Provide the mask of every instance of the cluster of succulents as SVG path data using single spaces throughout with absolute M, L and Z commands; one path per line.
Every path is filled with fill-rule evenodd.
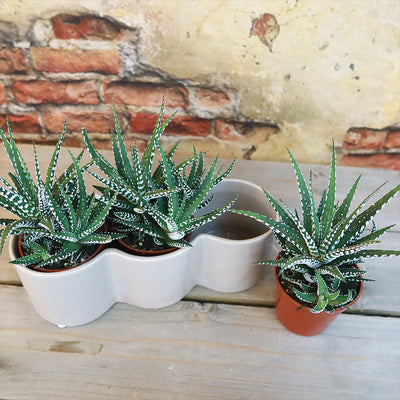
M 2 250 L 6 239 L 11 235 L 23 235 L 25 255 L 17 260 L 19 265 L 33 265 L 37 268 L 61 268 L 80 262 L 90 256 L 90 248 L 99 244 L 108 243 L 121 235 L 104 231 L 104 221 L 112 206 L 114 198 L 109 202 L 105 202 L 105 194 L 101 196 L 88 195 L 82 173 L 82 169 L 79 165 L 83 152 L 76 158 L 71 153 L 72 163 L 60 177 L 56 178 L 55 173 L 61 147 L 65 134 L 65 128 L 58 141 L 48 167 L 46 177 L 42 177 L 35 147 L 34 148 L 35 179 L 31 174 L 24 160 L 15 143 L 11 130 L 8 130 L 9 140 L 0 127 L 0 135 L 15 172 L 9 174 L 13 185 L 0 177 L 1 185 L 0 190 L 0 205 L 18 218 L 1 219 L 0 223 L 5 226 L 1 231 L 0 244 Z
M 127 150 L 120 129 L 115 109 L 115 131 L 112 135 L 112 139 L 115 167 L 93 147 L 85 130 L 83 134 L 92 161 L 83 166 L 79 165 L 83 152 L 76 158 L 71 153 L 72 163 L 57 179 L 55 173 L 62 143 L 65 135 L 65 125 L 49 164 L 46 177 L 42 178 L 35 149 L 35 178 L 31 174 L 17 146 L 8 124 L 8 136 L 0 129 L 1 138 L 15 173 L 10 173 L 11 183 L 0 177 L 0 205 L 17 218 L 0 219 L 0 252 L 3 248 L 6 240 L 10 235 L 22 235 L 24 256 L 12 262 L 47 269 L 60 269 L 79 264 L 86 259 L 97 245 L 104 244 L 123 237 L 136 237 L 136 243 L 164 248 L 191 246 L 185 237 L 195 229 L 214 219 L 229 209 L 234 200 L 224 206 L 204 215 L 196 216 L 196 211 L 213 201 L 208 194 L 210 189 L 228 175 L 234 163 L 224 172 L 217 168 L 218 156 L 207 171 L 204 165 L 204 153 L 197 153 L 195 149 L 193 156 L 177 165 L 173 158 L 179 142 L 168 153 L 162 148 L 159 139 L 172 117 L 162 123 L 164 107 L 163 103 L 154 131 L 141 158 L 136 145 Z M 96 187 L 100 194 L 92 193 L 88 194 L 83 173 L 89 173 L 104 185 Z M 89 169 L 94 163 L 103 172 L 102 176 Z M 159 166 L 153 170 L 156 151 L 160 153 Z M 112 222 L 110 231 L 105 230 L 107 220 Z

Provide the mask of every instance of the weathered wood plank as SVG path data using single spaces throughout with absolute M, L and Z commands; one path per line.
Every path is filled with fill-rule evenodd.
M 299 207 L 299 202 L 296 181 L 291 163 L 271 162 L 250 160 L 237 160 L 236 164 L 229 177 L 233 178 L 244 179 L 257 184 L 267 190 L 278 199 L 282 199 L 291 207 Z M 359 175 L 363 175 L 353 203 L 357 204 L 376 188 L 387 181 L 385 187 L 381 189 L 382 194 L 400 183 L 400 171 L 348 167 L 337 166 L 337 200 L 343 199 L 353 183 Z M 313 185 L 316 193 L 321 194 L 328 184 L 329 174 L 329 165 L 313 165 L 305 164 L 301 166 L 305 177 L 307 178 L 310 170 L 313 170 Z M 383 212 L 378 215 L 376 221 L 378 225 L 400 224 L 400 196 L 396 197 L 385 208 Z M 37 150 L 39 162 L 44 170 L 47 166 L 49 157 L 53 148 L 46 146 L 38 146 Z M 0 145 L 0 176 L 6 177 L 7 173 L 12 169 L 4 149 Z M 33 166 L 33 155 L 32 146 L 26 145 L 20 145 L 20 149 L 28 165 Z M 69 154 L 63 149 L 58 165 L 58 172 L 62 170 L 71 163 Z M 111 161 L 113 159 L 111 151 L 103 151 L 104 156 Z M 73 153 L 77 154 L 80 149 L 73 149 Z M 228 160 L 221 160 L 222 163 L 229 164 Z M 395 230 L 400 232 L 400 227 L 396 226 Z M 210 159 L 206 158 L 206 163 L 210 163 Z
M 373 283 L 366 284 L 364 294 L 354 308 L 368 312 L 388 313 L 390 315 L 400 315 L 400 276 L 399 272 L 400 262 L 398 258 L 382 259 L 367 260 L 365 267 L 369 271 L 367 277 L 377 281 Z M 292 167 L 289 163 L 238 160 L 230 176 L 234 178 L 246 179 L 265 188 L 278 198 L 282 198 L 291 207 L 299 207 L 295 178 L 293 174 Z M 214 292 L 205 288 L 197 287 L 187 297 L 192 300 L 210 301 L 259 305 L 272 305 L 275 297 L 275 287 L 271 270 L 266 267 L 266 278 L 254 288 L 245 292 L 233 294 L 226 294 Z M 388 180 L 388 186 L 393 187 L 400 182 L 400 173 L 396 171 L 342 167 L 338 167 L 338 198 L 342 198 L 359 174 L 363 175 L 355 202 L 359 202 L 370 192 L 384 181 Z M 396 197 L 381 213 L 376 222 L 380 226 L 392 224 L 397 224 L 393 231 L 386 234 L 382 239 L 381 248 L 400 249 L 400 196 Z M 7 284 L 20 284 L 20 281 L 12 265 L 8 264 L 9 258 L 7 248 L 0 256 L 0 283 Z M 318 165 L 304 165 L 303 169 L 305 176 L 312 167 L 314 174 L 314 187 L 316 191 L 321 192 L 328 181 L 329 167 Z M 5 176 L 11 165 L 0 147 L 0 175 Z M 38 146 L 39 159 L 45 164 L 52 149 L 45 146 Z M 28 163 L 32 165 L 33 161 L 32 146 L 22 144 L 21 149 Z M 61 169 L 70 163 L 69 156 L 64 152 L 59 163 Z M 111 152 L 105 150 L 105 155 L 111 160 Z
M 236 165 L 229 177 L 248 180 L 262 187 L 277 199 L 281 199 L 291 208 L 301 209 L 296 181 L 292 166 L 288 163 L 257 161 L 238 160 Z M 337 200 L 343 200 L 358 176 L 362 176 L 355 196 L 353 201 L 353 205 L 357 205 L 369 194 L 385 182 L 387 182 L 384 186 L 371 201 L 378 198 L 400 183 L 400 172 L 396 171 L 376 169 L 345 167 L 337 166 L 337 182 L 336 186 Z M 313 172 L 313 184 L 314 190 L 318 197 L 327 187 L 329 179 L 329 166 L 325 165 L 316 165 L 304 164 L 300 166 L 307 181 L 311 169 Z M 385 226 L 393 224 L 398 224 L 392 229 L 400 232 L 400 196 L 398 196 L 389 203 L 377 217 L 375 221 L 379 226 Z
M 367 270 L 366 278 L 372 279 L 375 281 L 365 283 L 363 293 L 360 299 L 351 309 L 361 312 L 382 315 L 400 316 L 400 260 L 395 258 L 388 258 L 384 259 L 370 259 L 360 266 Z M 197 285 L 186 297 L 187 300 L 206 302 L 220 302 L 234 304 L 273 306 L 275 299 L 275 284 L 272 267 L 254 267 L 265 269 L 265 278 L 254 287 L 246 291 L 235 293 L 227 293 L 217 292 Z M 4 252 L 0 257 L 0 283 L 11 285 L 21 285 L 20 280 L 13 266 L 8 263 L 9 259 L 8 252 Z M 376 247 L 397 249 L 400 248 L 400 234 L 396 232 L 390 232 L 385 235 L 385 239 Z
M 290 163 L 275 162 L 252 160 L 238 160 L 229 177 L 233 178 L 244 179 L 259 185 L 269 191 L 272 195 L 282 199 L 291 207 L 299 207 L 298 196 L 293 168 Z M 342 200 L 358 176 L 362 175 L 357 194 L 354 201 L 354 205 L 387 180 L 385 187 L 381 190 L 382 194 L 400 183 L 400 172 L 389 170 L 337 166 L 337 198 Z M 300 166 L 307 180 L 309 171 L 313 170 L 313 184 L 315 192 L 320 194 L 327 187 L 329 176 L 329 165 L 318 165 L 304 164 Z M 400 224 L 400 198 L 399 196 L 386 206 L 385 211 L 378 216 L 377 223 L 381 225 L 386 225 L 395 223 Z M 43 170 L 47 168 L 49 157 L 54 148 L 47 146 L 37 146 L 38 158 Z M 11 170 L 10 163 L 2 146 L 0 146 L 0 176 L 6 176 L 7 172 Z M 28 165 L 33 166 L 33 153 L 31 145 L 20 145 L 19 147 Z M 72 162 L 67 151 L 63 148 L 58 165 L 58 172 L 62 170 Z M 113 160 L 112 152 L 108 150 L 101 151 L 108 160 Z M 74 154 L 78 154 L 81 149 L 72 149 Z M 229 165 L 230 160 L 221 160 L 225 165 Z M 206 163 L 210 163 L 212 159 L 206 158 Z M 396 216 L 394 222 L 392 216 Z M 396 229 L 400 231 L 400 226 Z
M 400 316 L 400 258 L 391 258 L 369 259 L 359 266 L 367 271 L 364 277 L 375 280 L 372 282 L 365 282 L 364 287 L 363 294 L 356 304 L 352 306 L 352 310 L 363 313 L 382 315 Z M 252 289 L 238 293 L 224 293 L 216 292 L 200 286 L 195 287 L 188 295 L 186 299 L 195 301 L 212 302 L 225 302 L 231 304 L 260 305 L 265 305 L 272 306 L 275 301 L 275 282 L 273 274 L 273 269 L 270 267 L 259 267 L 265 270 L 265 278 Z M 400 234 L 397 232 L 388 232 L 380 244 L 376 245 L 376 248 L 396 249 L 400 249 Z
M 111 399 L 189 399 L 248 399 L 299 399 L 345 399 L 382 400 L 397 399 L 400 392 L 400 319 L 351 315 L 341 315 L 324 334 L 310 339 L 294 335 L 281 326 L 272 309 L 250 307 L 182 302 L 162 310 L 143 310 L 121 304 L 93 323 L 75 328 L 58 329 L 42 320 L 34 313 L 23 288 L 0 286 L 0 397 L 8 399 Z

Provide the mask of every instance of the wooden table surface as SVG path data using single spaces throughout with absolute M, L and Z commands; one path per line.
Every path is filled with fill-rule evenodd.
M 368 271 L 367 277 L 377 281 L 365 284 L 362 296 L 353 308 L 340 316 L 321 336 L 301 337 L 286 330 L 279 322 L 274 311 L 275 288 L 271 269 L 266 268 L 265 279 L 252 289 L 241 293 L 224 294 L 196 286 L 186 298 L 174 305 L 160 310 L 145 310 L 119 303 L 94 322 L 83 326 L 61 329 L 41 319 L 34 311 L 5 250 L 0 257 L 0 399 L 69 399 L 154 399 L 158 400 L 205 399 L 269 399 L 290 400 L 333 399 L 370 400 L 400 399 L 400 259 L 396 258 L 367 260 L 363 265 Z M 249 180 L 265 188 L 292 207 L 299 207 L 295 178 L 290 164 L 273 162 L 239 161 L 229 177 Z M 363 175 L 355 202 L 359 202 L 384 180 L 388 182 L 382 194 L 400 182 L 400 173 L 393 171 L 338 167 L 338 199 L 342 199 L 358 175 Z M 400 249 L 400 197 L 396 197 L 376 219 L 377 226 L 398 224 L 382 238 L 381 248 Z M 315 188 L 320 194 L 328 182 L 329 166 L 312 166 Z M 4 151 L 0 151 L 0 176 L 5 177 L 10 167 Z M 32 163 L 32 146 L 20 146 L 28 162 Z M 52 150 L 43 146 L 39 148 L 39 159 L 46 160 Z M 60 168 L 68 161 L 66 156 L 60 160 Z M 303 166 L 304 173 L 308 175 L 310 166 Z

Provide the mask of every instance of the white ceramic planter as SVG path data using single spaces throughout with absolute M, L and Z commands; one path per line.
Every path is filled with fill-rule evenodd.
M 180 300 L 196 285 L 201 285 L 214 290 L 225 292 L 233 292 L 245 290 L 255 285 L 263 277 L 264 269 L 254 265 L 254 261 L 274 257 L 274 249 L 270 253 L 271 232 L 265 230 L 262 224 L 245 217 L 230 213 L 226 214 L 204 226 L 193 234 L 190 248 L 180 249 L 168 254 L 152 257 L 145 257 L 127 254 L 117 249 L 110 248 L 103 251 L 93 259 L 81 266 L 64 271 L 50 273 L 34 271 L 22 266 L 14 265 L 37 313 L 46 320 L 61 327 L 85 324 L 99 317 L 118 301 L 145 308 L 158 308 L 170 305 Z M 256 211 L 275 218 L 277 214 L 269 205 L 261 188 L 249 182 L 235 179 L 227 179 L 218 184 L 212 191 L 215 197 L 211 207 L 215 208 L 226 203 L 239 194 L 235 208 Z M 10 254 L 12 259 L 18 258 L 15 236 L 10 243 Z

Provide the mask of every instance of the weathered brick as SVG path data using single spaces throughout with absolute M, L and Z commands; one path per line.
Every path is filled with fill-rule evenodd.
M 400 130 L 396 130 L 398 131 L 390 131 L 388 134 L 386 141 L 384 145 L 384 148 L 390 149 L 395 148 L 400 148 Z
M 265 45 L 272 51 L 272 45 L 278 34 L 279 34 L 280 28 L 275 16 L 271 14 L 266 13 L 261 16 L 252 20 L 252 25 L 250 31 L 250 36 L 258 36 L 261 42 Z
M 216 131 L 215 133 L 218 138 L 225 140 L 234 141 L 241 140 L 243 137 L 240 132 L 241 132 L 241 128 L 240 130 L 241 125 L 238 126 L 237 124 L 228 122 L 223 120 L 217 120 L 216 123 Z
M 198 118 L 199 117 L 183 116 L 178 116 L 180 115 L 174 117 L 165 130 L 165 134 L 184 136 L 199 136 L 203 137 L 208 136 L 211 132 L 212 124 L 210 120 Z M 130 131 L 138 133 L 151 134 L 157 121 L 157 114 L 137 113 L 131 116 L 130 127 Z M 165 121 L 169 116 L 164 116 Z
M 358 154 L 344 155 L 339 165 L 349 166 L 378 168 L 385 169 L 400 170 L 400 153 L 378 153 L 380 154 L 364 155 Z
M 81 134 L 74 134 L 68 133 L 70 134 L 66 134 L 63 141 L 63 145 L 65 148 L 74 147 L 85 147 L 85 145 L 83 137 Z
M 41 133 L 41 128 L 37 114 L 19 115 L 12 115 L 0 114 L 0 125 L 5 132 L 7 129 L 7 115 L 9 120 L 12 132 L 15 133 L 28 133 L 37 134 Z
M 59 39 L 77 39 L 100 40 L 112 40 L 120 38 L 122 35 L 120 29 L 105 18 L 95 17 L 91 16 L 79 15 L 59 14 L 51 19 L 55 37 Z
M 62 132 L 65 120 L 67 123 L 67 132 L 81 132 L 82 128 L 85 128 L 88 132 L 105 133 L 111 132 L 114 127 L 114 120 L 112 111 L 103 111 L 93 110 L 87 111 L 61 110 L 56 109 L 45 111 L 42 115 L 43 124 L 49 132 Z M 124 129 L 124 123 L 121 117 L 119 119 L 121 129 Z
M 2 47 L 4 48 L 0 48 L 0 74 L 11 74 L 26 73 L 28 70 L 28 65 L 22 49 L 14 49 L 8 48 Z
M 161 106 L 163 97 L 165 98 L 165 107 L 173 107 L 186 108 L 188 105 L 188 94 L 187 89 L 181 86 L 171 86 L 149 83 L 145 83 L 139 82 L 135 83 L 121 82 L 110 82 L 112 83 L 105 84 L 104 95 L 105 102 L 109 103 L 113 102 L 138 106 L 146 106 L 159 107 Z
M 14 136 L 16 143 L 20 143 L 23 144 L 23 143 L 32 145 L 33 142 L 36 145 L 45 145 L 52 146 L 56 144 L 60 136 L 56 135 L 48 135 L 44 136 L 41 134 L 36 134 L 22 135 L 18 133 L 17 132 Z
M 20 103 L 39 104 L 46 103 L 67 104 L 98 104 L 97 86 L 95 81 L 63 82 L 54 82 L 42 80 L 40 81 L 16 81 L 13 86 L 13 91 L 16 101 Z
M 60 137 L 60 132 L 45 135 L 33 134 L 29 135 L 29 137 L 25 135 L 21 136 L 16 136 L 16 142 L 21 143 L 32 144 L 33 141 L 36 145 L 46 145 L 51 146 L 55 145 L 58 141 Z M 64 138 L 63 143 L 65 153 L 67 148 L 77 147 L 84 148 L 84 141 L 82 135 L 67 133 Z M 66 156 L 69 157 L 69 155 Z
M 7 103 L 7 95 L 6 90 L 4 84 L 0 82 L 0 104 L 4 104 Z
M 374 130 L 366 128 L 351 128 L 347 133 L 343 144 L 343 148 L 347 150 L 370 149 L 382 149 L 387 135 L 387 130 Z
M 213 111 L 222 109 L 231 104 L 231 100 L 227 93 L 219 90 L 204 88 L 206 89 L 199 89 L 194 92 L 194 102 L 199 106 L 207 109 Z
M 119 54 L 117 50 L 90 50 L 74 49 L 70 50 L 62 49 L 53 49 L 42 47 L 33 47 L 30 49 L 35 69 L 40 71 L 51 72 L 69 72 L 73 73 L 82 72 L 100 72 L 110 74 L 118 74 L 120 70 Z

